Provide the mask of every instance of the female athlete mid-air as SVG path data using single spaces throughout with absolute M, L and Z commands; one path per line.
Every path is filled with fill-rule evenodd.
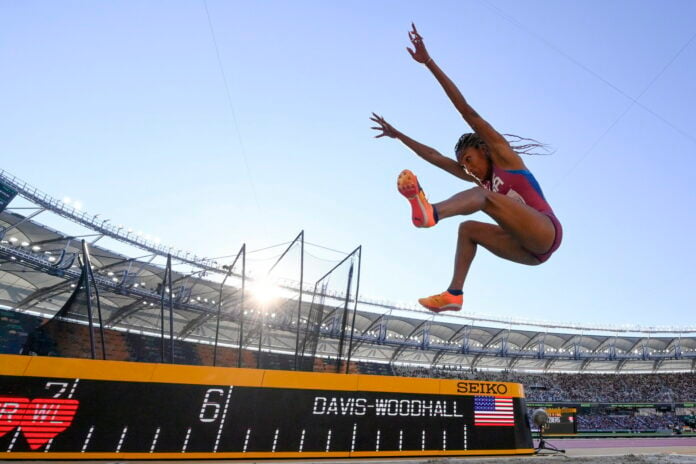
M 433 312 L 460 310 L 463 303 L 463 285 L 479 244 L 501 258 L 527 265 L 537 265 L 546 261 L 560 246 L 562 238 L 562 227 L 544 196 L 538 182 L 524 164 L 519 153 L 530 154 L 530 150 L 544 146 L 533 140 L 499 133 L 471 107 L 454 84 L 430 56 L 416 26 L 408 33 L 414 49 L 407 48 L 414 60 L 425 65 L 433 74 L 465 121 L 475 131 L 461 136 L 455 146 L 455 159 L 444 156 L 434 149 L 418 142 L 397 130 L 382 117 L 373 113 L 371 120 L 378 124 L 374 129 L 382 132 L 375 137 L 388 137 L 398 139 L 423 159 L 457 177 L 478 185 L 439 203 L 429 203 L 415 175 L 409 170 L 401 171 L 397 181 L 398 191 L 409 201 L 412 211 L 412 222 L 417 227 L 425 228 L 433 226 L 443 219 L 482 211 L 491 217 L 497 224 L 469 220 L 460 224 L 459 229 L 453 277 L 445 292 L 425 298 L 419 299 L 419 303 Z

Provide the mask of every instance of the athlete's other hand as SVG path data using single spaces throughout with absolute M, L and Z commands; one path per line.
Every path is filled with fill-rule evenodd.
M 374 137 L 378 138 L 386 136 L 392 138 L 396 138 L 399 132 L 392 126 L 382 117 L 378 115 L 373 112 L 372 115 L 371 120 L 380 125 L 377 127 L 374 126 L 370 128 L 382 132 Z
M 427 50 L 423 42 L 423 38 L 418 32 L 414 23 L 412 23 L 412 30 L 408 32 L 410 40 L 414 48 L 413 50 L 409 47 L 407 47 L 407 50 L 415 61 L 426 64 L 431 59 Z

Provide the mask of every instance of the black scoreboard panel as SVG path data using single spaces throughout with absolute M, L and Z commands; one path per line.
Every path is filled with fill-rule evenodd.
M 327 389 L 284 388 L 256 386 L 235 386 L 232 375 L 230 385 L 213 385 L 0 375 L 0 450 L 5 458 L 31 459 L 53 458 L 180 458 L 322 457 L 484 454 L 524 454 L 533 452 L 524 398 L 513 397 L 514 426 L 481 426 L 474 422 L 474 395 L 434 394 Z
M 577 434 L 577 408 L 565 408 L 550 408 L 546 409 L 548 417 L 548 421 L 544 426 L 544 433 L 549 434 Z

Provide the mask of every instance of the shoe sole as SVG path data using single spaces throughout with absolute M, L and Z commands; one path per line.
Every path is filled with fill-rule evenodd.
M 450 304 L 440 307 L 432 307 L 421 304 L 423 306 L 430 311 L 435 313 L 439 313 L 447 311 L 457 311 L 461 310 L 462 305 L 454 304 Z
M 399 192 L 408 200 L 412 210 L 412 222 L 417 227 L 424 227 L 427 210 L 426 206 L 423 202 L 420 194 L 421 190 L 416 176 L 409 170 L 403 170 L 399 175 L 397 181 L 397 187 Z

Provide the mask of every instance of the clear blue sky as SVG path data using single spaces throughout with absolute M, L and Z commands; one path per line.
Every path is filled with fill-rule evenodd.
M 375 110 L 403 132 L 448 154 L 466 127 L 428 71 L 405 52 L 410 21 L 415 21 L 431 54 L 477 110 L 499 130 L 536 138 L 553 146 L 555 155 L 525 159 L 565 227 L 564 245 L 545 265 L 527 267 L 503 261 L 480 249 L 465 288 L 465 310 L 496 315 L 595 323 L 696 324 L 694 292 L 696 250 L 693 176 L 696 171 L 696 1 L 379 1 L 207 1 L 229 93 L 228 97 L 203 1 L 0 1 L 0 153 L 3 168 L 55 196 L 80 199 L 87 210 L 162 238 L 162 242 L 212 257 L 235 253 L 244 241 L 252 249 L 289 241 L 303 228 L 309 241 L 347 252 L 363 244 L 362 294 L 406 303 L 443 290 L 450 279 L 458 220 L 453 218 L 427 231 L 411 227 L 407 203 L 396 193 L 395 176 L 406 167 L 417 173 L 430 198 L 437 201 L 471 186 L 423 162 L 393 139 L 374 139 L 368 115 Z

